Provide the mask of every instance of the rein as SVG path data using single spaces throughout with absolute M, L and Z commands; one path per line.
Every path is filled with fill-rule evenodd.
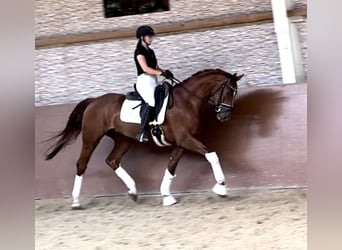
M 189 90 L 181 84 L 181 81 L 177 80 L 179 79 L 173 78 L 172 81 L 174 81 L 177 85 L 181 87 L 185 90 L 191 95 L 196 97 L 202 101 L 206 102 L 207 101 L 211 104 L 215 105 L 214 103 L 210 103 L 211 101 L 212 100 L 207 100 L 202 97 L 201 97 Z M 216 90 L 215 94 L 217 92 Z
M 194 96 L 204 102 L 206 102 L 213 106 L 215 106 L 215 111 L 218 113 L 228 111 L 232 111 L 234 108 L 233 104 L 234 104 L 235 97 L 237 92 L 237 89 L 236 89 L 230 85 L 229 84 L 229 79 L 226 77 L 224 81 L 221 85 L 215 92 L 210 95 L 208 100 L 204 98 L 199 96 L 195 93 L 191 91 L 181 84 L 181 81 L 173 77 L 172 81 L 176 83 L 177 85 L 182 87 L 185 90 L 191 95 Z M 228 104 L 222 103 L 223 94 L 224 90 L 227 86 L 228 87 L 234 91 L 232 100 L 231 104 Z M 220 95 L 216 103 L 211 99 L 219 90 L 221 90 Z

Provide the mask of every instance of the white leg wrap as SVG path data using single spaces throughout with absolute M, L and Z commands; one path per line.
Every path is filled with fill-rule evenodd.
M 161 195 L 163 196 L 163 206 L 169 206 L 174 204 L 178 202 L 177 201 L 171 194 L 170 189 L 173 178 L 177 177 L 176 176 L 176 175 L 173 176 L 168 170 L 167 168 L 165 171 L 165 172 L 160 188 Z
M 120 165 L 115 171 L 115 172 L 119 178 L 123 181 L 129 190 L 129 192 L 135 194 L 137 193 L 135 181 L 132 178 Z
M 226 196 L 227 194 L 227 192 L 226 185 L 223 185 L 216 183 L 212 189 L 213 192 L 220 196 Z
M 74 180 L 74 184 L 72 194 L 73 200 L 72 204 L 72 208 L 77 208 L 81 207 L 80 202 L 80 194 L 82 185 L 83 177 L 84 176 L 80 176 L 76 175 Z
M 170 189 L 172 181 L 173 177 L 174 179 L 176 175 L 173 176 L 168 170 L 167 168 L 165 171 L 165 172 L 160 188 L 161 195 L 166 196 L 170 195 Z
M 221 183 L 225 181 L 225 178 L 220 164 L 219 159 L 215 151 L 210 153 L 206 153 L 205 156 L 207 160 L 208 160 L 211 165 L 214 174 L 215 180 L 216 178 L 217 183 Z
M 80 176 L 76 175 L 74 180 L 74 184 L 72 194 L 72 196 L 74 200 L 76 199 L 78 200 L 80 196 L 81 188 L 82 186 L 83 176 Z
M 163 199 L 163 206 L 170 206 L 177 203 L 177 200 L 171 195 L 167 196 L 164 196 Z

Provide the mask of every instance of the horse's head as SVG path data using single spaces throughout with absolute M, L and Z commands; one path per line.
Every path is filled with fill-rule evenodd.
M 244 75 L 231 74 L 220 69 L 207 69 L 198 72 L 194 74 L 180 84 L 176 85 L 181 87 L 186 90 L 186 93 L 199 99 L 204 103 L 208 103 L 213 106 L 217 114 L 217 119 L 222 122 L 227 121 L 230 117 L 230 115 L 234 108 L 234 103 L 235 97 L 237 93 L 237 83 Z M 176 79 L 179 83 L 181 82 Z
M 237 93 L 237 83 L 244 75 L 245 74 L 239 75 L 236 74 L 236 73 L 232 75 L 228 73 L 227 72 L 223 81 L 218 84 L 220 84 L 218 88 L 211 94 L 210 99 L 211 97 L 211 101 L 215 106 L 215 110 L 217 114 L 217 119 L 222 122 L 229 120 L 231 113 L 234 109 L 234 105 L 235 97 Z

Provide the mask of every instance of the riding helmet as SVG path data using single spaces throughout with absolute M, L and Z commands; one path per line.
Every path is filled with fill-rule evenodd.
M 151 27 L 147 25 L 142 25 L 144 26 L 140 26 L 137 30 L 136 33 L 136 37 L 139 38 L 142 36 L 143 36 L 143 37 L 148 35 L 153 36 L 155 35 L 155 31 Z

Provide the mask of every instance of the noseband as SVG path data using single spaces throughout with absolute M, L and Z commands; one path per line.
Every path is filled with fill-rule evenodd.
M 229 84 L 230 81 L 231 80 L 226 77 L 223 83 L 209 98 L 209 104 L 210 102 L 215 108 L 216 113 L 223 113 L 229 111 L 233 111 L 234 109 L 234 103 L 235 97 L 237 93 L 237 89 L 236 89 Z M 232 100 L 230 104 L 227 104 L 222 102 L 224 91 L 226 87 L 227 87 L 233 90 L 234 91 L 233 94 Z M 219 90 L 220 92 L 219 98 L 218 98 L 216 103 L 211 99 Z

